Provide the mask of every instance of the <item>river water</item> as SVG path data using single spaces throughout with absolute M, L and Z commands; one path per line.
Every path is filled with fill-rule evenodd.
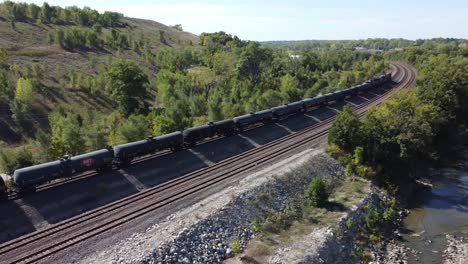
M 446 249 L 446 234 L 453 234 L 468 237 L 468 149 L 466 149 L 465 154 L 462 159 L 457 161 L 436 173 L 433 182 L 433 188 L 425 191 L 418 191 L 415 196 L 410 205 L 410 214 L 405 218 L 404 223 L 403 241 L 401 243 L 419 252 L 416 256 L 410 254 L 408 259 L 409 263 L 441 263 L 443 251 Z

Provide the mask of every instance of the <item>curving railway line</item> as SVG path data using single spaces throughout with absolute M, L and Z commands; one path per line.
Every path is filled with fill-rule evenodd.
M 325 137 L 335 118 L 331 117 L 310 127 L 301 130 L 279 139 L 227 159 L 215 164 L 135 194 L 51 226 L 43 230 L 37 231 L 0 245 L 0 263 L 34 263 L 84 241 L 136 219 L 141 218 L 153 211 L 181 201 L 188 196 L 214 187 L 219 184 L 243 175 L 259 166 L 265 165 L 273 159 L 279 158 L 308 143 L 316 141 Z M 353 111 L 362 119 L 370 107 L 375 106 L 391 96 L 395 91 L 409 87 L 414 83 L 416 76 L 415 69 L 408 65 L 392 61 L 392 80 L 397 83 L 395 87 L 357 106 L 353 106 Z

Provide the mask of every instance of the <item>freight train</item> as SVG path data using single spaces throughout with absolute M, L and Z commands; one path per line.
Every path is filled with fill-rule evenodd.
M 130 164 L 133 159 L 165 150 L 177 151 L 191 147 L 208 138 L 228 136 L 239 133 L 256 124 L 265 124 L 279 120 L 296 113 L 305 112 L 317 107 L 344 100 L 349 97 L 357 95 L 388 82 L 391 78 L 390 74 L 384 74 L 375 79 L 369 80 L 359 85 L 339 91 L 311 98 L 307 98 L 302 100 L 260 111 L 247 114 L 230 119 L 216 122 L 211 122 L 205 125 L 156 137 L 150 136 L 142 140 L 114 146 L 112 149 L 103 149 L 72 157 L 66 156 L 62 159 L 15 170 L 12 177 L 13 185 L 11 192 L 21 193 L 35 191 L 36 187 L 56 179 L 70 177 L 88 171 L 104 172 L 113 168 L 120 168 Z M 0 179 L 0 198 L 6 197 L 7 192 L 4 181 Z

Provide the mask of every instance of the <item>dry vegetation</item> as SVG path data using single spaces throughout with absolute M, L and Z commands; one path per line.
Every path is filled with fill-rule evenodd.
M 267 263 L 269 257 L 273 254 L 280 248 L 284 248 L 289 246 L 296 241 L 300 241 L 306 238 L 310 234 L 319 228 L 334 226 L 343 214 L 361 201 L 370 191 L 370 183 L 362 180 L 358 178 L 353 180 L 347 177 L 347 179 L 334 188 L 329 197 L 328 203 L 325 207 L 320 208 L 309 206 L 305 206 L 300 217 L 294 219 L 291 226 L 281 228 L 280 230 L 270 231 L 263 225 L 258 225 L 254 224 L 254 228 L 258 228 L 261 230 L 258 236 L 253 240 L 249 244 L 245 251 L 245 256 L 249 259 L 253 259 L 259 263 Z

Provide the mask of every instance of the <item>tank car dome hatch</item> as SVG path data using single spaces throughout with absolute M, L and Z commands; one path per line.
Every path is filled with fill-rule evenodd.
M 11 176 L 6 174 L 0 174 L 0 181 L 6 182 L 10 180 L 11 180 Z

